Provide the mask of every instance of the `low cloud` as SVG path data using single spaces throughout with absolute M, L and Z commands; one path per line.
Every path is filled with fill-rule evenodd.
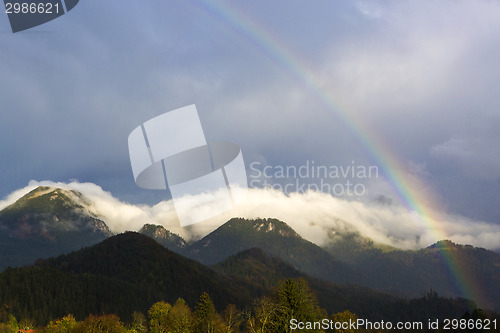
M 39 186 L 48 186 L 60 188 L 66 190 L 75 190 L 81 192 L 88 201 L 85 205 L 90 204 L 88 207 L 90 211 L 100 217 L 108 226 L 112 232 L 117 233 L 123 232 L 128 230 L 137 231 L 146 223 L 161 224 L 169 225 L 164 221 L 169 221 L 176 220 L 175 210 L 170 202 L 161 202 L 155 206 L 141 205 L 136 205 L 123 202 L 116 198 L 109 192 L 104 190 L 98 185 L 91 183 L 83 183 L 76 181 L 67 183 L 48 181 L 30 181 L 27 186 L 15 191 L 0 202 L 0 210 L 13 203 L 27 193 Z
M 14 192 L 0 202 L 1 210 L 38 186 L 53 186 L 68 190 L 76 190 L 84 194 L 91 204 L 90 209 L 101 217 L 113 232 L 118 233 L 128 230 L 138 231 L 144 224 L 149 223 L 161 225 L 189 240 L 200 238 L 221 225 L 232 217 L 255 218 L 276 218 L 285 222 L 306 239 L 322 246 L 329 241 L 328 236 L 329 231 L 344 232 L 356 232 L 377 242 L 405 249 L 416 249 L 428 246 L 440 239 L 449 239 L 457 243 L 474 245 L 491 249 L 500 249 L 500 226 L 453 215 L 442 215 L 432 220 L 424 221 L 415 211 L 410 211 L 402 206 L 343 200 L 324 193 L 311 191 L 304 193 L 293 193 L 288 196 L 279 191 L 267 189 L 249 189 L 246 200 L 236 208 L 209 220 L 186 228 L 180 228 L 172 201 L 163 201 L 153 206 L 128 204 L 119 200 L 96 184 L 76 182 L 64 183 L 48 181 L 31 181 L 28 186 Z
M 428 246 L 441 239 L 449 239 L 457 243 L 474 245 L 491 249 L 500 249 L 500 226 L 479 221 L 474 221 L 464 217 L 444 214 L 438 215 L 432 219 L 425 220 L 416 213 L 402 206 L 343 200 L 324 193 L 310 191 L 303 194 L 295 193 L 287 196 L 280 192 L 260 189 L 252 189 L 244 203 L 236 208 L 232 215 L 248 218 L 263 217 L 275 217 L 286 222 L 305 238 L 321 246 L 329 241 L 325 231 L 334 230 L 338 232 L 355 231 L 377 242 L 405 249 L 416 249 Z

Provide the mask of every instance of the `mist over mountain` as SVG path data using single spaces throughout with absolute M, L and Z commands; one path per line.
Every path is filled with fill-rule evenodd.
M 206 264 L 214 264 L 241 251 L 257 247 L 274 256 L 278 257 L 296 270 L 326 281 L 363 285 L 378 290 L 407 297 L 418 297 L 432 289 L 444 296 L 455 297 L 463 293 L 461 285 L 464 273 L 469 278 L 468 282 L 475 291 L 471 297 L 483 307 L 500 310 L 500 255 L 488 250 L 471 246 L 459 245 L 449 241 L 441 241 L 427 248 L 419 250 L 403 250 L 381 245 L 354 233 L 337 232 L 331 243 L 323 248 L 317 246 L 305 240 L 285 223 L 274 219 L 266 219 L 248 220 L 235 218 L 200 240 L 181 250 L 187 256 Z M 455 265 L 459 265 L 460 271 L 456 270 Z
M 232 218 L 199 240 L 190 242 L 161 225 L 149 223 L 143 225 L 138 232 L 150 237 L 166 248 L 207 265 L 214 265 L 240 252 L 253 248 L 259 248 L 282 261 L 298 272 L 330 282 L 355 284 L 406 297 L 417 297 L 432 289 L 447 297 L 462 296 L 457 280 L 460 276 L 451 275 L 450 263 L 459 263 L 462 270 L 469 278 L 476 293 L 469 295 L 482 307 L 500 309 L 500 287 L 500 255 L 485 249 L 455 244 L 451 241 L 441 242 L 420 250 L 402 250 L 376 242 L 364 236 L 357 229 L 331 226 L 325 230 L 324 238 L 329 240 L 321 247 L 305 239 L 288 224 L 277 219 L 254 219 Z M 70 252 L 100 242 L 113 234 L 107 226 L 106 215 L 101 213 L 95 200 L 78 191 L 44 186 L 40 186 L 22 196 L 0 211 L 0 268 L 32 264 L 35 260 Z
M 10 265 L 14 266 L 31 263 L 37 258 L 46 257 L 68 252 L 86 246 L 95 244 L 109 237 L 112 233 L 104 222 L 91 212 L 91 204 L 80 192 L 63 190 L 58 188 L 40 186 L 26 194 L 14 203 L 0 211 L 0 266 L 4 268 Z
M 500 308 L 500 101 L 497 90 L 500 86 L 500 1 L 482 0 L 452 1 L 115 1 L 79 1 L 82 5 L 66 14 L 79 0 L 51 1 L 64 16 L 24 33 L 9 34 L 8 20 L 51 16 L 32 13 L 33 5 L 50 1 L 3 1 L 23 11 L 4 16 L 0 66 L 2 110 L 0 138 L 0 332 L 18 332 L 3 325 L 12 311 L 19 321 L 32 318 L 43 323 L 71 312 L 80 319 L 90 314 L 118 313 L 126 321 L 134 310 L 146 314 L 153 301 L 185 298 L 192 310 L 201 292 L 210 292 L 218 311 L 231 301 L 256 320 L 254 303 L 289 277 L 307 281 L 323 306 L 331 312 L 350 310 L 373 320 L 393 319 L 472 318 L 471 310 Z M 174 201 L 169 199 L 190 186 L 174 187 L 167 164 L 159 174 L 171 191 L 145 189 L 138 186 L 137 166 L 148 167 L 151 161 L 208 142 L 231 142 L 237 145 L 246 163 L 231 163 L 221 171 L 227 184 L 236 170 L 246 171 L 249 188 L 245 200 L 229 211 L 189 227 L 181 227 Z M 187 153 L 171 164 L 180 178 L 204 167 Z M 168 117 L 167 111 L 197 102 L 198 117 Z M 186 215 L 204 218 L 221 207 L 209 206 Z M 178 199 L 196 202 L 216 198 L 216 194 L 206 193 Z M 215 147 L 206 163 L 218 168 Z M 127 136 L 137 132 L 141 143 L 130 140 L 127 150 Z M 275 301 L 277 311 L 297 314 Z M 154 166 L 140 176 L 148 178 L 157 171 Z M 135 163 L 135 150 L 145 153 Z
M 451 215 L 444 212 L 434 212 L 434 219 L 425 222 L 415 213 L 395 203 L 389 204 L 382 204 L 377 201 L 364 202 L 355 200 L 349 201 L 320 192 L 294 193 L 286 195 L 278 190 L 250 188 L 246 200 L 233 210 L 187 228 L 180 227 L 172 201 L 162 201 L 152 206 L 131 204 L 121 201 L 96 184 L 73 181 L 68 183 L 45 181 L 41 182 L 31 181 L 29 185 L 22 189 L 16 191 L 0 202 L 0 209 L 12 204 L 24 195 L 39 186 L 57 187 L 66 190 L 75 190 L 83 194 L 92 204 L 93 212 L 102 219 L 114 234 L 130 230 L 138 231 L 146 224 L 160 225 L 188 241 L 201 239 L 234 217 L 253 219 L 272 217 L 284 221 L 305 239 L 319 246 L 325 246 L 332 242 L 332 230 L 339 234 L 353 233 L 371 239 L 374 243 L 402 249 L 421 249 L 429 246 L 442 239 L 447 239 L 459 244 L 468 244 L 493 250 L 500 249 L 500 225 L 471 220 L 461 216 Z M 426 222 L 441 230 L 437 234 L 434 229 L 426 227 Z

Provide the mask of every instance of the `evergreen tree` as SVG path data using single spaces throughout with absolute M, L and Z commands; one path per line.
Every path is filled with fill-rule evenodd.
M 273 299 L 277 306 L 275 317 L 275 325 L 285 332 L 291 332 L 289 325 L 291 319 L 296 319 L 301 322 L 312 322 L 321 319 L 323 312 L 319 307 L 315 296 L 310 289 L 306 280 L 302 278 L 297 279 L 288 279 L 280 282 L 273 294 Z
M 213 302 L 208 293 L 204 292 L 201 296 L 196 306 L 195 311 L 196 323 L 195 332 L 200 333 L 215 333 L 224 332 L 224 327 L 220 318 L 215 309 Z
M 4 322 L 0 324 L 0 333 L 13 333 L 17 332 L 19 328 L 18 323 L 14 315 L 12 314 L 7 314 Z

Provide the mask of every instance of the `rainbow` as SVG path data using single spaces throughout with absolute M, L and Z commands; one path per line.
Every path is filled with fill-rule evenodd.
M 295 56 L 289 47 L 270 31 L 266 29 L 249 15 L 244 13 L 236 7 L 235 2 L 218 2 L 214 0 L 198 0 L 195 5 L 223 22 L 247 39 L 289 72 L 314 95 L 316 96 L 336 120 L 353 134 L 359 143 L 367 153 L 373 163 L 381 168 L 384 176 L 391 186 L 394 193 L 405 207 L 416 215 L 421 227 L 429 231 L 436 241 L 446 239 L 448 236 L 444 229 L 439 225 L 438 202 L 429 191 L 415 190 L 424 188 L 417 179 L 410 178 L 405 172 L 404 163 L 390 150 L 390 145 L 386 143 L 382 137 L 369 128 L 367 124 L 356 117 L 355 113 L 349 113 L 335 101 L 341 98 L 334 98 L 326 92 L 305 63 L 300 61 L 299 57 Z M 458 294 L 465 298 L 471 299 L 483 305 L 486 299 L 473 275 L 473 271 L 460 263 L 452 248 L 443 248 L 439 250 L 447 270 L 456 285 Z M 434 209 L 430 206 L 428 197 L 434 202 Z

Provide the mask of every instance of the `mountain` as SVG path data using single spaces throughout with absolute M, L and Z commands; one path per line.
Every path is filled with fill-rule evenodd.
M 144 235 L 148 236 L 152 238 L 165 247 L 175 252 L 182 253 L 188 246 L 185 240 L 180 236 L 165 229 L 163 226 L 159 225 L 145 224 L 138 232 Z
M 278 257 L 270 255 L 260 248 L 250 248 L 227 258 L 211 267 L 217 271 L 222 273 L 240 277 L 248 282 L 249 284 L 269 290 L 281 280 L 285 278 L 292 278 L 305 277 L 306 274 L 298 270 Z
M 5 320 L 11 312 L 17 319 L 30 318 L 38 324 L 46 324 L 50 320 L 63 317 L 68 314 L 73 314 L 78 320 L 82 320 L 90 314 L 113 313 L 128 321 L 133 311 L 146 311 L 157 299 L 148 294 L 148 288 L 139 284 L 134 284 L 112 278 L 96 275 L 70 273 L 46 267 L 23 266 L 25 267 L 8 268 L 0 274 L 0 319 Z
M 435 318 L 458 318 L 464 313 L 473 309 L 475 305 L 465 300 L 443 299 L 432 293 L 420 299 L 408 300 L 358 287 L 343 286 L 309 277 L 278 258 L 269 255 L 259 249 L 251 249 L 236 255 L 211 268 L 166 249 L 149 237 L 136 233 L 128 232 L 107 239 L 96 245 L 54 258 L 37 260 L 36 266 L 6 269 L 0 276 L 0 311 L 7 309 L 18 318 L 32 318 L 39 324 L 45 324 L 51 320 L 72 312 L 80 321 L 90 314 L 115 313 L 128 322 L 133 311 L 145 313 L 157 301 L 164 300 L 172 304 L 179 297 L 183 297 L 192 309 L 203 292 L 208 292 L 219 312 L 229 304 L 236 304 L 239 309 L 249 309 L 256 298 L 261 297 L 275 287 L 277 279 L 292 277 L 308 279 L 313 291 L 317 294 L 321 304 L 334 313 L 348 309 L 373 320 Z
M 112 235 L 106 224 L 90 211 L 90 203 L 78 191 L 69 191 L 57 188 L 40 186 L 22 197 L 13 204 L 0 211 L 0 268 L 29 264 L 38 258 L 52 256 L 67 252 L 97 243 Z
M 281 280 L 288 278 L 303 278 L 307 280 L 312 291 L 316 294 L 320 306 L 330 313 L 342 312 L 348 309 L 362 318 L 370 320 L 379 320 L 404 321 L 417 320 L 424 321 L 437 318 L 459 318 L 466 312 L 470 312 L 475 308 L 475 304 L 465 299 L 455 299 L 439 297 L 435 292 L 430 291 L 418 298 L 410 299 L 402 298 L 364 287 L 349 285 L 343 285 L 321 280 L 299 271 L 279 258 L 266 253 L 260 248 L 251 248 L 230 257 L 212 266 L 215 270 L 243 280 L 252 285 L 262 286 L 269 291 Z
M 199 263 L 170 251 L 148 237 L 134 232 L 129 232 L 111 237 L 96 245 L 53 258 L 37 260 L 36 265 L 17 268 L 9 268 L 0 274 L 0 312 L 8 308 L 19 318 L 31 318 L 41 325 L 72 312 L 80 321 L 90 314 L 115 313 L 127 321 L 134 310 L 144 313 L 156 302 L 162 300 L 173 303 L 181 296 L 193 309 L 203 291 L 209 293 L 219 311 L 228 304 L 237 304 L 240 308 L 251 303 L 253 295 L 244 280 L 229 277 Z
M 387 245 L 376 243 L 372 240 L 362 235 L 359 231 L 353 229 L 329 227 L 331 228 L 325 228 L 325 232 L 327 233 L 328 239 L 322 247 L 331 254 L 338 260 L 343 262 L 352 263 L 358 257 L 360 253 L 365 253 L 373 251 L 385 253 L 397 250 L 399 249 Z
M 483 307 L 500 310 L 500 256 L 494 252 L 470 246 L 458 245 L 448 241 L 441 241 L 428 248 L 415 251 L 398 249 L 377 244 L 353 231 L 345 232 L 330 230 L 333 241 L 323 249 L 303 239 L 292 229 L 283 222 L 273 219 L 259 219 L 255 220 L 233 219 L 184 250 L 186 255 L 205 264 L 210 265 L 220 262 L 230 256 L 250 248 L 257 247 L 272 255 L 280 258 L 294 268 L 311 276 L 332 282 L 356 284 L 397 295 L 408 297 L 419 297 L 431 289 L 446 297 L 455 297 L 462 294 L 462 287 L 455 282 L 462 280 L 465 274 L 469 279 L 467 283 L 475 289 L 475 293 L 469 295 Z M 460 267 L 460 272 L 455 269 L 456 262 Z M 456 274 L 450 276 L 450 270 Z
M 444 296 L 453 297 L 462 293 L 462 285 L 457 285 L 456 281 L 465 281 L 475 292 L 470 295 L 484 308 L 500 309 L 500 255 L 490 251 L 466 245 L 458 245 L 444 240 L 427 248 L 416 251 L 405 251 L 375 244 L 355 231 L 325 230 L 333 241 L 323 249 L 304 239 L 285 223 L 274 219 L 245 220 L 234 218 L 197 242 L 189 245 L 180 237 L 166 230 L 161 226 L 145 225 L 140 232 L 151 237 L 167 248 L 208 265 L 212 265 L 240 252 L 257 246 L 273 256 L 280 258 L 294 269 L 331 282 L 357 284 L 398 295 L 409 297 L 420 296 L 431 288 Z M 0 268 L 30 264 L 39 258 L 47 258 L 95 244 L 111 236 L 111 232 L 87 199 L 80 192 L 48 187 L 38 187 L 21 198 L 13 204 L 0 211 Z M 450 272 L 458 275 L 452 276 Z
M 457 280 L 461 283 L 466 283 L 468 288 L 474 288 L 473 298 L 483 307 L 500 310 L 500 255 L 488 250 L 467 245 L 459 245 L 449 241 L 440 241 L 430 247 L 416 251 L 404 250 L 394 250 L 387 252 L 372 247 L 359 250 L 351 253 L 351 257 L 345 263 L 350 265 L 361 274 L 372 277 L 366 286 L 400 295 L 411 296 L 418 295 L 431 288 L 446 296 L 454 296 L 461 291 L 462 285 L 457 285 Z
M 271 254 L 280 258 L 289 263 L 296 269 L 326 280 L 345 283 L 361 283 L 365 278 L 357 273 L 348 265 L 335 260 L 333 256 L 318 246 L 304 239 L 285 223 L 275 219 L 263 219 L 249 220 L 238 218 L 234 218 L 229 221 L 208 235 L 191 245 L 185 255 L 208 265 L 212 265 L 223 260 L 229 256 L 253 247 L 258 247 Z
M 164 299 L 173 303 L 179 297 L 184 298 L 188 304 L 194 305 L 203 291 L 209 292 L 216 306 L 227 302 L 239 305 L 246 304 L 251 299 L 243 281 L 236 282 L 193 260 L 184 257 L 165 248 L 149 237 L 135 232 L 127 232 L 109 238 L 96 245 L 54 258 L 40 260 L 35 264 L 39 267 L 55 269 L 59 271 L 75 274 L 88 274 L 110 278 L 145 287 L 148 294 L 158 299 Z

